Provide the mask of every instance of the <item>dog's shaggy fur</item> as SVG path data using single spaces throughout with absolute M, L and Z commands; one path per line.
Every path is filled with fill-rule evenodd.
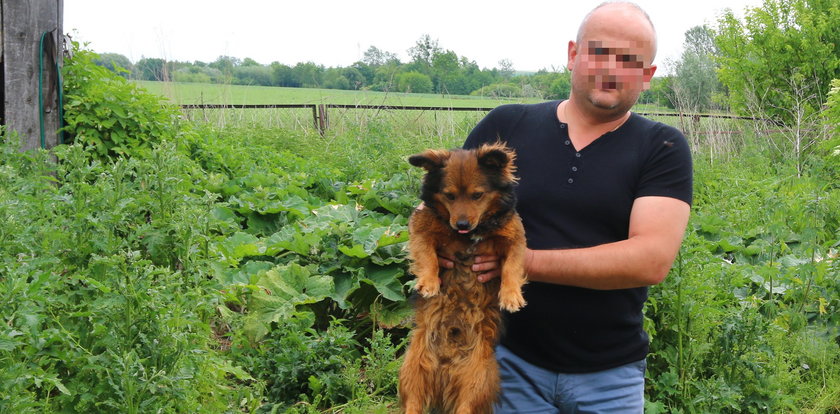
M 425 408 L 447 413 L 468 414 L 491 413 L 499 392 L 499 375 L 494 353 L 500 327 L 500 308 L 514 313 L 525 304 L 520 287 L 525 283 L 524 269 L 525 237 L 521 221 L 515 210 L 513 151 L 499 143 L 473 150 L 429 151 L 409 157 L 409 163 L 427 170 L 421 196 L 424 206 L 413 213 L 409 223 L 411 271 L 416 277 L 415 289 L 421 294 L 416 304 L 416 326 L 399 375 L 399 390 L 402 409 L 408 414 L 421 414 Z M 475 255 L 496 255 L 501 259 L 501 277 L 485 283 L 480 283 L 471 267 Z M 455 269 L 440 269 L 437 254 L 456 260 Z

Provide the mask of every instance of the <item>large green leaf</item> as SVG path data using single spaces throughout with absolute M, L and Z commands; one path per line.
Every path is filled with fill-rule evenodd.
M 283 250 L 288 250 L 301 255 L 309 255 L 317 252 L 317 248 L 321 240 L 321 234 L 314 232 L 301 232 L 297 226 L 293 225 L 287 225 L 265 240 L 266 250 L 266 254 L 270 255 L 274 255 Z
M 358 278 L 353 273 L 345 273 L 341 273 L 333 274 L 334 287 L 334 291 L 331 297 L 339 306 L 342 309 L 350 309 L 351 305 L 348 301 L 349 296 L 359 288 L 360 286 Z
M 382 267 L 370 265 L 363 268 L 363 277 L 361 281 L 373 285 L 380 294 L 385 298 L 392 301 L 400 301 L 405 300 L 405 296 L 403 292 L 403 286 L 399 279 L 404 275 L 404 271 L 401 266 L 393 265 Z
M 271 323 L 290 317 L 295 313 L 298 305 L 316 303 L 333 294 L 334 290 L 333 278 L 327 276 L 314 274 L 311 267 L 303 267 L 296 263 L 291 263 L 286 265 L 278 266 L 265 272 L 257 282 L 260 289 L 253 293 L 248 305 L 249 311 L 245 323 L 246 334 L 253 340 L 259 340 L 267 333 Z

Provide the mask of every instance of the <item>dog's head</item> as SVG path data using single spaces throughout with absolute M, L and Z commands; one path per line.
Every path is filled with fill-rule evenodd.
M 459 233 L 466 234 L 475 230 L 477 226 L 491 217 L 512 211 L 515 205 L 514 185 L 516 181 L 514 164 L 515 154 L 512 150 L 500 143 L 481 146 L 473 150 L 429 150 L 409 157 L 409 161 L 412 165 L 426 169 L 421 197 L 427 208 L 434 209 L 443 219 L 447 220 L 450 227 Z

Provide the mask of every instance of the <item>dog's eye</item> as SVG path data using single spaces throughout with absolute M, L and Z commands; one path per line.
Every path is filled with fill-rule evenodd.
M 482 192 L 476 192 L 472 194 L 472 199 L 475 200 L 479 200 L 482 196 L 483 198 L 484 193 Z
M 449 201 L 455 200 L 455 195 L 452 193 L 444 193 L 444 195 Z

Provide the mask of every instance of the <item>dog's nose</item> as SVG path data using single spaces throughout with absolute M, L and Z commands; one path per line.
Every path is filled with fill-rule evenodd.
M 470 228 L 470 224 L 468 220 L 465 220 L 461 219 L 456 222 L 456 226 L 458 230 L 469 230 Z

